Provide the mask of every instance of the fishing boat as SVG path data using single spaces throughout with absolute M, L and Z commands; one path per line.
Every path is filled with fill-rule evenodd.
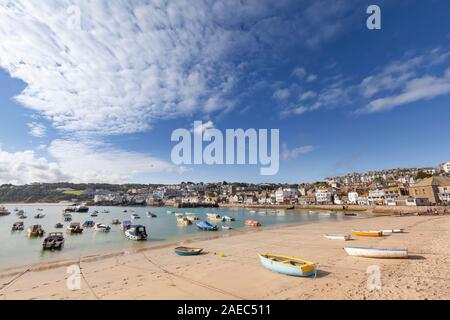
M 89 207 L 88 207 L 85 205 L 80 205 L 75 207 L 74 208 L 74 212 L 79 213 L 85 213 L 89 212 Z
M 226 221 L 235 221 L 235 218 L 228 216 L 223 216 L 223 220 Z
M 105 224 L 101 223 L 97 223 L 94 225 L 94 229 L 95 231 L 104 232 L 109 232 L 111 228 Z
M 24 210 L 21 210 L 17 211 L 16 215 L 21 216 L 19 215 L 24 215 L 25 214 Z
M 141 225 L 134 225 L 125 231 L 125 237 L 131 240 L 138 241 L 143 241 L 147 240 L 148 235 L 146 231 L 146 227 Z
M 67 222 L 72 221 L 72 215 L 69 213 L 64 213 L 63 216 L 63 220 Z
M 129 212 L 125 209 L 121 212 L 125 213 Z
M 229 230 L 234 229 L 230 226 L 221 225 L 223 226 L 221 228 L 224 230 Z
M 192 221 L 190 220 L 186 217 L 181 217 L 176 219 L 177 223 L 177 224 L 182 225 L 188 225 L 192 224 Z
M 38 208 L 37 211 L 43 211 L 43 209 L 42 208 Z
M 381 231 L 383 232 L 381 233 L 386 234 L 399 233 L 403 233 L 404 231 L 404 229 L 386 229 Z
M 253 227 L 259 227 L 263 225 L 259 222 L 260 221 L 248 219 L 246 220 L 245 221 L 245 225 Z
M 57 223 L 57 225 L 56 223 L 54 227 L 57 229 L 60 229 L 64 227 L 65 226 L 61 223 Z
M 219 228 L 215 225 L 210 224 L 208 221 L 198 221 L 200 222 L 196 223 L 197 227 L 201 230 L 206 231 L 217 231 L 218 229 Z
M 268 253 L 266 254 L 258 254 L 258 255 L 263 266 L 272 271 L 283 274 L 294 276 L 306 277 L 314 275 L 315 276 L 317 272 L 317 267 L 315 262 L 304 260 L 299 259 L 291 257 L 272 254 Z
M 141 218 L 138 214 L 134 213 L 131 215 L 131 219 L 135 220 L 136 219 L 140 219 Z
M 82 226 L 85 228 L 91 228 L 95 226 L 95 222 L 91 220 L 88 220 L 84 222 Z
M 185 247 L 181 246 L 174 249 L 176 254 L 182 256 L 190 256 L 199 255 L 203 250 L 203 248 L 193 248 Z
M 31 238 L 32 237 L 42 237 L 45 233 L 41 225 L 31 225 L 27 230 L 27 236 Z
M 98 217 L 98 212 L 96 212 L 94 211 L 91 215 L 91 217 Z
M 341 240 L 346 241 L 351 240 L 351 235 L 347 234 L 325 234 L 324 237 L 331 240 Z
M 36 219 L 43 219 L 45 216 L 46 215 L 42 213 L 38 213 L 33 217 Z
M 348 255 L 353 256 L 361 257 L 376 258 L 408 258 L 408 250 L 405 248 L 381 248 L 359 247 L 345 247 L 344 249 Z
M 355 213 L 344 213 L 344 216 L 357 216 L 357 214 Z
M 151 213 L 153 212 L 146 212 L 146 216 L 150 218 L 156 218 L 157 216 L 158 215 Z
M 43 250 L 61 250 L 64 244 L 65 239 L 64 241 L 63 233 L 59 232 L 51 232 L 53 233 L 49 233 L 48 237 L 45 238 L 42 246 Z
M 121 229 L 123 231 L 125 231 L 129 229 L 132 225 L 132 222 L 128 220 L 124 220 L 121 224 L 120 230 Z
M 224 219 L 224 218 L 217 214 L 209 213 L 207 213 L 207 219 L 213 221 L 223 221 Z
M 83 231 L 84 230 L 79 222 L 72 222 L 67 228 L 67 233 L 72 234 L 81 234 Z
M 353 230 L 352 233 L 353 235 L 367 237 L 380 237 L 384 234 L 383 233 L 382 231 L 378 231 L 360 230 Z
M 113 225 L 119 225 L 121 223 L 119 219 L 113 219 L 112 222 Z
M 24 229 L 24 223 L 22 222 L 15 222 L 12 227 L 11 230 L 12 231 L 23 231 Z

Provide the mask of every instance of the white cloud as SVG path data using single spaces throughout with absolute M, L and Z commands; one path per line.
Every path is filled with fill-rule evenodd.
M 308 91 L 300 95 L 299 100 L 300 98 L 300 102 L 301 101 L 312 99 L 316 97 L 317 97 L 317 93 L 313 91 Z
M 317 80 L 318 76 L 317 78 L 317 75 L 313 74 L 311 74 L 307 77 L 306 81 L 308 82 L 312 82 L 316 80 Z
M 295 159 L 297 158 L 301 155 L 307 154 L 313 151 L 314 151 L 315 148 L 311 145 L 301 146 L 291 149 L 288 148 L 287 144 L 283 144 L 282 147 L 281 155 L 283 160 Z
M 302 67 L 298 67 L 294 69 L 292 73 L 294 75 L 300 79 L 303 79 L 307 74 L 306 70 Z
M 47 132 L 47 130 L 45 126 L 39 123 L 35 122 L 32 122 L 27 124 L 27 125 L 30 129 L 29 134 L 37 138 L 41 138 L 46 136 Z
M 277 89 L 273 94 L 273 98 L 279 100 L 284 100 L 290 97 L 290 93 L 289 89 Z

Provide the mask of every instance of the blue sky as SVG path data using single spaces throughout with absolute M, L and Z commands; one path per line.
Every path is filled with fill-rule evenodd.
M 219 181 L 292 182 L 314 181 L 349 172 L 396 167 L 433 166 L 450 159 L 450 144 L 444 135 L 450 118 L 450 22 L 447 16 L 450 9 L 449 1 L 377 1 L 381 8 L 382 30 L 366 29 L 366 9 L 371 1 L 184 1 L 45 1 L 37 2 L 29 1 L 0 1 L 0 183 L 19 184 L 40 181 L 173 183 L 183 181 Z M 280 129 L 281 158 L 279 173 L 273 176 L 260 176 L 259 165 L 175 166 L 170 160 L 172 130 L 179 128 L 192 129 L 194 120 L 201 120 L 218 129 L 251 128 Z

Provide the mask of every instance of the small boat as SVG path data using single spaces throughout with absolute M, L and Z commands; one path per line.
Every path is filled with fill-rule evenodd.
M 180 218 L 185 216 L 185 214 L 183 213 L 175 213 L 175 217 Z
M 12 231 L 23 231 L 24 229 L 24 223 L 22 222 L 15 222 L 12 227 L 11 230 Z
M 192 224 L 192 221 L 190 220 L 186 217 L 179 217 L 181 218 L 177 218 L 177 224 L 182 225 L 188 225 Z
M 224 221 L 224 218 L 217 214 L 209 213 L 207 213 L 207 219 L 213 221 Z
M 105 224 L 101 223 L 98 223 L 94 225 L 94 229 L 95 231 L 104 232 L 109 232 L 111 228 Z
M 226 221 L 235 221 L 235 218 L 228 216 L 223 216 L 223 220 Z
M 383 233 L 382 231 L 377 231 L 359 230 L 354 230 L 353 229 L 352 234 L 357 236 L 372 237 L 380 237 L 384 234 Z
M 24 215 L 25 214 L 24 210 L 21 210 L 17 211 L 16 215 L 21 216 L 19 215 Z
M 14 211 L 15 212 L 19 211 L 19 209 L 17 208 L 15 208 Z
M 91 215 L 91 217 L 98 217 L 98 212 L 96 212 L 94 211 Z
M 404 229 L 385 229 L 387 230 L 382 230 L 382 233 L 385 234 L 399 233 L 403 233 L 404 231 Z
M 54 227 L 57 229 L 60 229 L 64 227 L 65 226 L 61 223 L 57 223 L 57 225 L 56 223 Z
M 31 238 L 32 237 L 42 237 L 45 233 L 41 225 L 31 225 L 27 230 L 27 236 Z
M 119 219 L 113 219 L 112 222 L 113 225 L 119 225 L 121 223 Z
M 43 219 L 45 216 L 45 214 L 41 213 L 39 213 L 35 215 L 34 218 L 37 219 Z
M 108 210 L 103 210 L 102 213 L 110 213 L 110 211 Z
M 348 255 L 353 256 L 363 257 L 376 258 L 408 258 L 408 250 L 405 248 L 380 248 L 358 247 L 345 247 L 344 249 Z
M 181 246 L 174 249 L 176 254 L 182 256 L 190 256 L 199 255 L 203 250 L 203 248 L 193 248 L 185 247 Z
M 140 216 L 138 214 L 134 213 L 131 215 L 131 219 L 135 220 L 136 219 L 140 219 Z
M 91 228 L 95 226 L 95 222 L 91 220 L 88 220 L 84 222 L 82 226 L 85 228 Z
M 169 211 L 166 211 L 167 214 L 173 214 L 173 211 L 167 210 Z
M 250 214 L 254 214 L 257 212 L 254 210 L 250 210 L 249 212 Z
M 234 229 L 230 226 L 225 226 L 223 224 L 221 228 L 224 230 L 229 230 Z
M 141 225 L 134 225 L 125 231 L 125 237 L 131 240 L 138 241 L 143 241 L 147 240 L 148 235 L 146 231 L 146 227 Z
M 156 218 L 157 216 L 158 215 L 151 213 L 153 212 L 146 212 L 146 216 L 152 218 Z
M 206 221 L 198 221 L 200 222 L 196 223 L 197 227 L 201 230 L 208 231 L 217 231 L 218 229 L 219 228 L 215 225 L 213 225 Z
M 245 225 L 253 227 L 259 227 L 263 225 L 258 221 L 256 220 L 253 220 L 247 219 L 249 220 L 245 220 Z
M 199 217 L 196 215 L 189 215 L 185 217 L 192 222 L 197 221 L 195 220 L 199 220 Z
M 61 250 L 64 244 L 65 239 L 64 241 L 63 233 L 59 232 L 51 232 L 53 233 L 49 233 L 48 237 L 45 238 L 42 246 L 43 250 Z
M 258 254 L 258 255 L 263 266 L 272 271 L 283 274 L 294 276 L 307 277 L 312 275 L 316 276 L 317 272 L 317 267 L 315 262 L 304 260 L 286 256 L 275 255 L 268 253 L 266 254 Z
M 81 234 L 83 231 L 84 230 L 79 222 L 72 222 L 67 228 L 67 233 L 72 234 Z
M 331 240 L 341 240 L 346 241 L 351 240 L 351 235 L 347 234 L 325 234 L 324 237 Z
M 320 216 L 331 216 L 331 213 L 326 212 L 322 212 L 317 214 Z
M 27 219 L 27 216 L 25 215 L 21 215 L 20 214 L 19 219 Z
M 64 221 L 68 222 L 72 221 L 72 215 L 68 213 L 64 213 L 63 216 Z
M 123 231 L 125 231 L 129 229 L 132 225 L 132 222 L 128 220 L 124 220 L 121 224 L 120 230 L 121 229 Z
M 357 214 L 355 213 L 344 213 L 344 216 L 357 216 Z
M 129 212 L 125 209 L 121 212 L 125 213 Z
M 43 209 L 42 208 L 38 208 L 37 211 L 43 211 Z

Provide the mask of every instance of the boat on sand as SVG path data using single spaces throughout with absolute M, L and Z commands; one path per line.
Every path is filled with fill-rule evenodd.
M 324 237 L 330 240 L 341 240 L 346 241 L 351 240 L 351 235 L 347 234 L 324 234 Z
M 357 236 L 372 237 L 380 237 L 384 234 L 383 233 L 382 231 L 378 231 L 360 230 L 354 230 L 353 229 L 352 234 Z
M 176 254 L 183 256 L 188 256 L 199 255 L 203 250 L 203 248 L 193 248 L 185 247 L 181 246 L 174 249 Z
M 260 261 L 264 267 L 274 272 L 293 276 L 306 277 L 314 275 L 315 276 L 317 272 L 317 264 L 314 262 L 291 257 L 272 254 L 268 253 L 264 254 L 258 254 Z
M 353 256 L 361 257 L 376 258 L 408 258 L 408 250 L 405 248 L 382 248 L 360 247 L 345 247 L 344 249 L 348 255 Z

